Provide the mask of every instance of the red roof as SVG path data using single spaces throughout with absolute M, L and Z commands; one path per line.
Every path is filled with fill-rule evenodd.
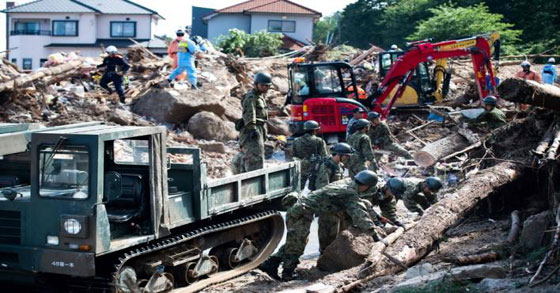
M 302 48 L 307 45 L 306 44 L 302 42 L 283 34 L 283 38 L 282 39 L 283 43 L 281 47 L 282 49 L 289 50 L 294 51 L 292 50 L 297 50 Z
M 250 0 L 238 4 L 214 11 L 214 13 L 273 13 L 298 14 L 316 15 L 320 18 L 321 13 L 298 4 L 292 2 L 287 0 Z

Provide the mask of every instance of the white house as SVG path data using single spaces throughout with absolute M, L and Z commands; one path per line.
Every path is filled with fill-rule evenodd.
M 313 30 L 315 22 L 321 17 L 321 13 L 290 1 L 286 0 L 252 0 L 217 10 L 203 17 L 203 21 L 207 23 L 207 27 L 208 39 L 215 42 L 220 35 L 226 35 L 230 29 L 235 28 L 250 33 L 262 31 L 281 33 L 296 42 L 307 44 L 312 40 Z
M 81 55 L 93 57 L 98 56 L 102 53 L 102 46 L 114 45 L 120 49 L 126 49 L 133 43 L 130 39 L 140 42 L 150 41 L 153 36 L 153 28 L 162 17 L 157 12 L 127 0 L 39 0 L 22 5 L 9 7 L 3 11 L 7 15 L 6 40 L 9 59 L 25 70 L 35 69 L 40 67 L 47 59 L 50 54 L 61 51 L 74 51 L 79 50 Z

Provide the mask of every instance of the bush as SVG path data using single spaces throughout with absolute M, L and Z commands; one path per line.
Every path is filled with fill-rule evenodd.
M 230 29 L 228 35 L 220 37 L 218 41 L 217 46 L 222 52 L 239 56 L 243 55 L 249 57 L 263 57 L 276 55 L 280 46 L 282 45 L 282 34 L 270 33 L 263 31 L 258 32 L 251 35 L 243 31 L 236 29 Z

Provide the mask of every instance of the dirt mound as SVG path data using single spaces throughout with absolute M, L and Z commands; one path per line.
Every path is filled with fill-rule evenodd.
M 372 245 L 374 242 L 371 236 L 361 234 L 357 231 L 351 228 L 340 233 L 340 234 L 325 250 L 319 258 L 317 262 L 317 267 L 321 270 L 331 272 L 335 272 L 351 268 L 362 264 L 369 254 L 371 250 Z

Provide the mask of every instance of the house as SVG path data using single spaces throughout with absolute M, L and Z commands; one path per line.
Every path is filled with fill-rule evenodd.
M 191 34 L 193 35 L 197 35 L 207 39 L 208 37 L 208 26 L 206 22 L 204 22 L 203 17 L 210 14 L 215 11 L 215 9 L 192 6 L 192 19 Z
M 157 12 L 128 0 L 39 0 L 16 6 L 8 2 L 8 8 L 3 11 L 6 15 L 6 40 L 9 59 L 25 70 L 37 69 L 45 62 L 50 54 L 62 51 L 74 51 L 79 50 L 82 56 L 91 57 L 99 56 L 102 52 L 102 47 L 113 45 L 120 49 L 124 50 L 134 43 L 130 38 L 138 42 L 146 42 L 153 39 L 153 28 L 162 17 Z
M 290 1 L 286 0 L 250 0 L 239 4 L 216 10 L 202 18 L 207 25 L 207 38 L 215 43 L 220 35 L 227 35 L 229 30 L 235 28 L 242 30 L 248 33 L 254 33 L 260 31 L 265 31 L 285 34 L 284 44 L 290 46 L 294 44 L 309 44 L 312 39 L 314 25 L 322 15 L 321 13 Z

